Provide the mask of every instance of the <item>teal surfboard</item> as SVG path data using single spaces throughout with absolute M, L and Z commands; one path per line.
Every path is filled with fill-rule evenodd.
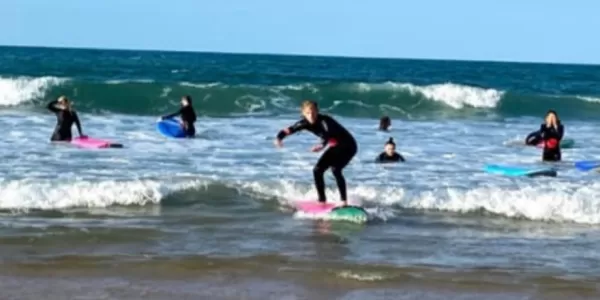
M 362 207 L 354 206 L 346 206 L 344 207 L 337 207 L 331 210 L 329 214 L 330 219 L 335 220 L 341 220 L 359 223 L 366 223 L 368 220 L 368 213 Z
M 493 174 L 516 177 L 523 176 L 529 177 L 544 176 L 549 176 L 554 177 L 558 175 L 556 169 L 549 167 L 530 167 L 510 166 L 498 165 L 490 164 L 485 166 L 484 171 Z

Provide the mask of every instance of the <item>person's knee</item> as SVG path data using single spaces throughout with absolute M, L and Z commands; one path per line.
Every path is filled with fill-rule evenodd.
M 316 176 L 322 176 L 326 170 L 327 169 L 318 165 L 316 165 L 313 169 L 313 174 Z
M 332 172 L 335 177 L 343 177 L 342 170 L 342 168 L 334 167 L 332 167 Z

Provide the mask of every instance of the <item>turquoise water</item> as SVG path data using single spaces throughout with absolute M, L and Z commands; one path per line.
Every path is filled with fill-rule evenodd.
M 582 299 L 596 295 L 599 265 L 600 186 L 596 172 L 579 172 L 571 166 L 575 160 L 600 158 L 597 130 L 600 110 L 600 67 L 588 66 L 401 60 L 57 49 L 0 47 L 0 144 L 0 286 L 14 295 L 84 295 L 92 298 L 161 299 L 168 297 L 226 299 L 447 299 L 524 299 Z M 353 133 L 359 142 L 359 153 L 345 171 L 351 200 L 365 206 L 374 219 L 367 225 L 320 221 L 292 213 L 288 204 L 295 199 L 313 199 L 312 168 L 319 156 L 308 151 L 317 138 L 305 133 L 287 139 L 283 149 L 275 149 L 271 141 L 278 130 L 299 119 L 298 105 L 305 98 L 314 99 Z M 547 108 L 557 110 L 566 127 L 566 136 L 576 140 L 576 148 L 564 150 L 557 178 L 511 178 L 483 173 L 485 163 L 540 166 L 541 150 L 518 145 L 529 132 L 537 129 Z M 48 143 L 56 119 L 43 106 L 63 93 L 74 100 L 86 134 L 125 144 L 125 149 L 85 150 Z M 168 140 L 154 130 L 156 116 L 175 110 L 182 94 L 191 94 L 199 115 L 196 140 Z M 407 163 L 384 167 L 371 163 L 391 135 Z M 377 132 L 378 119 L 383 113 L 392 117 L 392 132 Z M 329 199 L 338 199 L 332 176 L 326 175 Z

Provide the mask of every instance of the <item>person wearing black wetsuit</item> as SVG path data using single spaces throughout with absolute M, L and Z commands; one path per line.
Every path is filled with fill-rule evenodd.
M 550 109 L 547 114 L 545 119 L 545 123 L 540 126 L 539 132 L 543 142 L 543 153 L 542 157 L 543 161 L 561 161 L 561 156 L 560 143 L 564 135 L 564 127 L 561 122 L 556 112 Z
M 376 159 L 376 163 L 387 163 L 400 162 L 404 162 L 405 160 L 402 155 L 401 155 L 394 150 L 396 150 L 396 146 L 393 140 L 393 138 L 391 138 L 386 142 L 384 150 Z
M 77 113 L 72 109 L 69 99 L 65 96 L 61 96 L 55 101 L 50 102 L 46 107 L 55 114 L 57 118 L 57 123 L 55 129 L 51 138 L 51 141 L 70 141 L 72 138 L 72 134 L 71 129 L 73 124 L 76 124 L 79 135 L 83 137 L 81 126 Z
M 391 119 L 387 116 L 383 116 L 380 120 L 379 130 L 382 131 L 388 131 L 390 126 L 391 126 Z
M 282 146 L 282 140 L 287 136 L 306 129 L 322 139 L 322 143 L 313 147 L 312 151 L 316 152 L 320 151 L 329 145 L 329 147 L 318 161 L 313 170 L 315 184 L 318 194 L 318 202 L 326 202 L 324 176 L 324 172 L 329 168 L 331 168 L 339 190 L 341 200 L 346 207 L 347 201 L 346 182 L 342 172 L 355 155 L 358 149 L 357 143 L 351 133 L 330 116 L 319 113 L 317 104 L 312 101 L 305 101 L 302 105 L 302 110 L 303 118 L 291 126 L 278 132 L 274 143 L 278 146 Z
M 181 108 L 177 112 L 161 117 L 161 120 L 172 118 L 176 116 L 181 115 L 182 127 L 187 137 L 195 137 L 195 128 L 194 124 L 197 118 L 195 111 L 192 105 L 192 100 L 191 96 L 187 95 L 181 98 Z

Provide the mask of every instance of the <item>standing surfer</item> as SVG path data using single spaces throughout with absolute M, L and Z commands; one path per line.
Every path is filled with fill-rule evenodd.
M 316 152 L 322 151 L 328 144 L 329 147 L 317 162 L 313 170 L 314 180 L 318 195 L 318 202 L 326 203 L 324 176 L 324 172 L 329 168 L 331 168 L 339 190 L 341 200 L 344 206 L 348 206 L 347 201 L 346 183 L 342 171 L 357 153 L 358 148 L 355 140 L 351 133 L 330 116 L 319 113 L 317 102 L 309 101 L 304 101 L 301 107 L 303 118 L 291 126 L 280 131 L 277 135 L 275 141 L 276 146 L 281 147 L 283 139 L 287 136 L 306 129 L 322 139 L 322 143 L 313 147 L 311 151 Z
M 81 137 L 84 137 L 82 131 L 80 122 L 77 114 L 72 108 L 71 102 L 69 100 L 66 96 L 60 96 L 57 100 L 50 102 L 46 107 L 55 114 L 57 118 L 57 123 L 55 129 L 51 138 L 51 141 L 70 141 L 72 138 L 72 134 L 71 129 L 73 124 L 76 124 L 78 132 Z
M 181 115 L 181 124 L 182 128 L 185 133 L 186 137 L 195 137 L 195 128 L 194 124 L 197 118 L 195 111 L 192 105 L 192 100 L 191 96 L 187 95 L 181 98 L 181 108 L 177 112 L 161 117 L 161 120 L 172 118 L 176 116 Z

